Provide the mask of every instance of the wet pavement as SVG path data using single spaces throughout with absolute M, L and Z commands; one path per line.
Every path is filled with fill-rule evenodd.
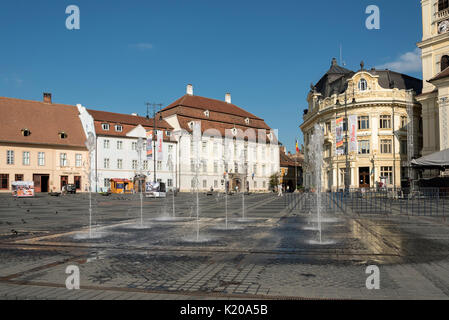
M 196 197 L 192 194 L 179 194 L 175 199 L 175 212 L 173 216 L 173 200 L 170 194 L 166 199 L 143 199 L 143 227 L 140 223 L 140 199 L 138 195 L 104 197 L 100 195 L 93 195 L 93 237 L 89 238 L 88 195 L 78 194 L 59 197 L 40 195 L 32 199 L 14 199 L 7 195 L 0 195 L 0 299 L 227 299 L 231 298 L 282 299 L 449 299 L 449 223 L 442 217 L 413 216 L 397 214 L 359 214 L 324 209 L 322 220 L 322 245 L 319 240 L 313 202 L 290 210 L 287 201 L 272 194 L 256 194 L 245 197 L 245 220 L 242 211 L 242 196 L 228 196 L 228 213 L 226 230 L 225 199 L 223 195 L 200 195 L 200 222 L 196 221 Z M 73 291 L 65 289 L 66 269 L 71 264 L 80 268 L 81 290 Z M 380 290 L 366 289 L 366 267 L 376 265 L 380 270 Z M 200 235 L 197 241 L 197 225 Z

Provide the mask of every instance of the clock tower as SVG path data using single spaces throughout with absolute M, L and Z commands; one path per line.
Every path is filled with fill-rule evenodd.
M 422 104 L 423 128 L 423 156 L 449 148 L 449 52 L 449 0 L 422 0 L 423 34 L 422 41 L 417 44 L 422 50 L 423 80 L 423 93 L 416 98 Z

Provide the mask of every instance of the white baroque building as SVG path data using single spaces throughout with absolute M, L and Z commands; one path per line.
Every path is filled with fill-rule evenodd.
M 173 128 L 171 139 L 179 145 L 177 152 L 177 180 L 179 181 L 180 191 L 190 191 L 196 187 L 197 180 L 199 189 L 204 191 L 212 189 L 219 191 L 229 190 L 236 191 L 265 192 L 269 191 L 269 182 L 270 176 L 280 172 L 279 153 L 279 146 L 277 135 L 263 120 L 231 103 L 231 94 L 226 94 L 225 101 L 221 101 L 193 95 L 193 85 L 188 85 L 186 94 L 162 110 L 159 115 Z M 201 141 L 196 145 L 193 136 L 193 129 L 196 122 L 201 126 Z M 195 177 L 198 163 L 198 178 Z M 196 151 L 198 147 L 198 156 Z

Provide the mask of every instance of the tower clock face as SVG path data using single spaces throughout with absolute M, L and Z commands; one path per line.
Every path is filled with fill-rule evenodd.
M 441 34 L 449 31 L 449 21 L 447 20 L 443 21 L 438 25 L 438 33 Z

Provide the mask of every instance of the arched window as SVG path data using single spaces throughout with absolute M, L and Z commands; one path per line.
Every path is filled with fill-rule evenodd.
M 360 91 L 366 91 L 368 89 L 368 85 L 366 80 L 365 79 L 361 79 L 358 84 L 358 87 Z
M 448 55 L 444 55 L 441 59 L 441 71 L 442 71 L 449 67 L 449 57 Z
M 441 11 L 445 9 L 449 8 L 449 0 L 439 0 L 438 3 L 438 11 Z

